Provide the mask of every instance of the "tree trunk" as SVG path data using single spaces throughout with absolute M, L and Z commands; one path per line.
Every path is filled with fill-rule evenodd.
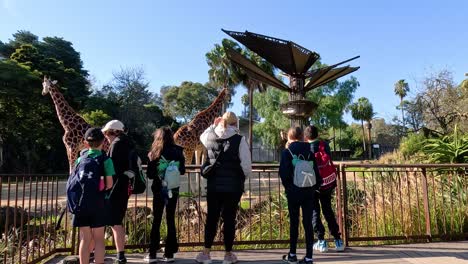
M 363 140 L 363 149 L 364 153 L 366 152 L 366 148 L 365 135 L 364 124 L 363 120 L 361 120 L 362 134 L 363 138 L 362 136 Z
M 403 98 L 401 98 L 400 107 L 401 107 L 402 119 L 402 126 L 404 130 L 405 124 L 404 114 L 403 103 Z
M 252 160 L 253 150 L 253 87 L 250 87 L 249 90 L 249 145 L 251 158 Z
M 343 160 L 342 147 L 342 128 L 340 125 L 339 130 L 339 138 L 340 142 L 339 143 L 339 147 L 340 159 Z
M 367 122 L 368 134 L 368 153 L 369 159 L 372 159 L 372 152 L 371 133 L 372 125 L 370 121 Z
M 336 131 L 334 126 L 333 129 L 333 151 L 336 155 Z

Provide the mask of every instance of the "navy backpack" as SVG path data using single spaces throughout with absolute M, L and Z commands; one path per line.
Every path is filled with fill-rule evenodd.
M 104 162 L 107 156 L 103 153 L 97 157 L 93 158 L 88 156 L 88 150 L 81 153 L 79 162 L 76 165 L 73 171 L 68 179 L 66 188 L 67 192 L 67 207 L 70 213 L 75 214 L 95 206 L 98 199 L 99 185 L 100 177 L 104 175 Z

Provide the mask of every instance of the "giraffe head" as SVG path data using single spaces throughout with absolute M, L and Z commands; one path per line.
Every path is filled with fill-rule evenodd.
M 42 82 L 43 87 L 42 94 L 44 96 L 48 94 L 50 90 L 51 87 L 57 84 L 57 80 L 51 81 L 51 79 L 44 76 L 43 83 Z

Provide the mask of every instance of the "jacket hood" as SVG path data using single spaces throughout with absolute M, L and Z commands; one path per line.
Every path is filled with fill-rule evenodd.
M 221 126 L 217 125 L 219 126 L 216 126 L 215 131 L 216 135 L 220 138 L 225 139 L 232 137 L 234 135 L 239 133 L 239 131 L 236 126 L 227 126 L 227 128 L 225 128 Z
M 133 142 L 127 134 L 124 133 L 116 137 L 112 143 L 113 143 L 121 142 L 121 144 L 125 144 L 129 146 L 130 148 L 134 148 L 135 146 L 134 142 Z

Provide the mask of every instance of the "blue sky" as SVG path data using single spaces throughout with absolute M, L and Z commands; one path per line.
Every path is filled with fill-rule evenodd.
M 389 120 L 398 113 L 395 107 L 399 102 L 393 91 L 393 84 L 400 79 L 405 79 L 409 82 L 412 96 L 419 88 L 418 82 L 429 72 L 446 68 L 453 72 L 455 81 L 460 82 L 468 70 L 468 0 L 440 1 L 426 0 L 360 1 L 275 1 L 245 0 L 230 1 L 198 0 L 145 1 L 89 0 L 72 1 L 44 0 L 0 0 L 0 40 L 7 41 L 16 30 L 28 30 L 40 37 L 49 36 L 60 36 L 72 42 L 81 55 L 86 69 L 102 84 L 110 80 L 113 72 L 124 66 L 142 66 L 145 70 L 153 92 L 158 92 L 161 85 L 177 85 L 186 80 L 204 83 L 208 80 L 205 53 L 227 36 L 219 29 L 223 28 L 238 31 L 247 30 L 293 41 L 320 54 L 324 63 L 331 64 L 358 55 L 362 57 L 351 64 L 362 68 L 354 74 L 361 84 L 356 94 L 356 98 L 364 96 L 370 99 L 378 116 Z M 233 111 L 239 112 L 241 108 L 239 97 L 246 91 L 240 88 Z

